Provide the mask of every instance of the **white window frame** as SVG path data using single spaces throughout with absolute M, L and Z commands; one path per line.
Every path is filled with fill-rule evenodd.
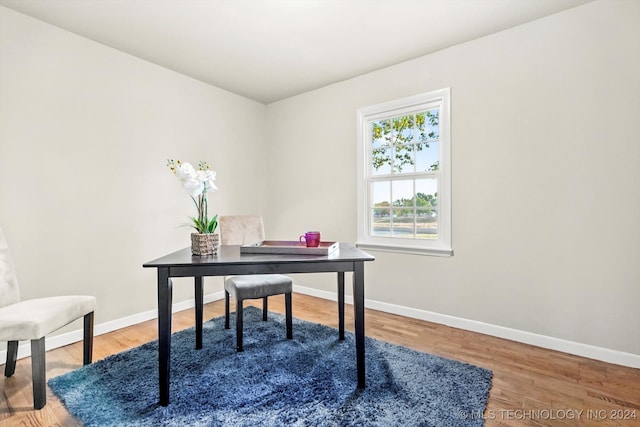
M 357 198 L 358 202 L 357 215 L 357 246 L 364 249 L 438 256 L 453 256 L 451 225 L 451 182 L 450 87 L 430 92 L 358 109 L 357 114 L 357 155 L 358 163 L 357 167 L 358 179 Z M 431 109 L 435 107 L 439 109 L 439 167 L 437 172 L 438 184 L 438 239 L 413 239 L 371 235 L 371 198 L 370 189 L 372 156 L 371 137 L 371 122 Z

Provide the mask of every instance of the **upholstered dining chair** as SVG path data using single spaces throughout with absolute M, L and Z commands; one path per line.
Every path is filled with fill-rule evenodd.
M 288 276 L 277 274 L 256 274 L 232 276 L 225 279 L 225 328 L 229 329 L 230 311 L 230 295 L 236 302 L 236 351 L 243 352 L 243 300 L 248 299 L 263 299 L 263 321 L 267 321 L 268 302 L 267 297 L 275 295 L 284 294 L 285 298 L 286 324 L 287 339 L 292 339 L 292 279 Z M 219 221 L 222 245 L 245 245 L 257 243 L 264 241 L 265 235 L 262 217 L 251 215 L 233 215 L 229 216 L 220 216 Z
M 85 365 L 91 363 L 92 357 L 93 335 L 93 322 L 96 299 L 92 296 L 55 296 L 21 301 L 19 289 L 14 267 L 7 243 L 1 228 L 0 231 L 0 342 L 7 341 L 7 355 L 5 367 L 5 377 L 11 377 L 15 371 L 19 340 L 31 340 L 32 377 L 34 409 L 40 409 L 46 405 L 46 374 L 45 351 L 45 336 L 77 319 L 84 317 L 84 342 L 83 361 Z

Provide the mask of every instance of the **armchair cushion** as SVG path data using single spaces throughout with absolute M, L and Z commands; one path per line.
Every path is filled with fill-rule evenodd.
M 0 341 L 29 340 L 39 339 L 48 334 L 95 310 L 96 306 L 96 299 L 92 296 L 56 296 L 50 297 L 26 300 L 0 308 Z

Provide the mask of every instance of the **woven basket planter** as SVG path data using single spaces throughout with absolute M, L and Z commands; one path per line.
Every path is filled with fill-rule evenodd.
M 191 243 L 192 255 L 203 256 L 217 255 L 218 250 L 219 238 L 218 234 L 209 233 L 205 234 L 197 233 L 191 233 Z

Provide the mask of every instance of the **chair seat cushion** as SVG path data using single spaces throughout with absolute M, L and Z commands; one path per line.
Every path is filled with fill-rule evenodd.
M 245 299 L 251 299 L 262 298 L 267 296 L 283 294 L 292 292 L 292 279 L 288 276 L 276 274 L 258 274 L 254 275 L 244 275 L 228 277 L 225 281 L 225 289 L 237 302 Z
M 14 341 L 39 339 L 48 334 L 95 310 L 96 306 L 96 299 L 92 296 L 57 296 L 27 300 L 6 306 L 0 308 L 0 341 Z

